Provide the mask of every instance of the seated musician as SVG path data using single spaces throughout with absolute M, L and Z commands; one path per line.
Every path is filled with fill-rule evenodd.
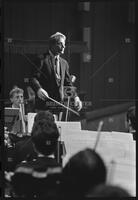
M 27 128 L 27 117 L 25 116 L 24 103 L 24 93 L 23 89 L 19 88 L 20 87 L 15 86 L 10 92 L 9 94 L 11 103 L 12 103 L 11 107 L 14 108 L 18 108 L 20 109 L 19 113 L 19 117 L 18 115 L 17 118 L 11 130 L 9 130 L 11 133 L 19 136 L 22 136 L 23 132 L 25 135 Z
M 32 141 L 32 137 L 27 137 L 29 138 L 25 138 L 25 139 L 20 141 L 16 143 L 14 152 L 13 156 L 13 160 L 11 168 L 12 170 L 15 169 L 16 165 L 20 163 L 21 161 L 25 160 L 30 161 L 28 160 L 33 160 L 36 156 L 36 152 L 34 150 Z M 33 126 L 37 126 L 35 125 L 38 121 L 47 120 L 45 121 L 50 121 L 54 123 L 55 120 L 53 114 L 48 111 L 41 111 L 37 113 L 34 119 L 34 123 Z
M 22 103 L 23 103 L 24 96 L 24 92 L 23 89 L 19 88 L 16 86 L 15 85 L 11 91 L 10 90 L 9 97 L 10 95 L 10 100 L 12 104 L 12 106 L 11 104 L 12 108 L 19 108 L 19 104 Z
M 128 109 L 126 115 L 126 119 L 127 125 L 126 123 L 128 130 L 128 132 L 133 134 L 133 140 L 136 140 L 136 108 L 137 107 L 133 106 L 129 108 Z
M 5 170 L 7 171 L 11 171 L 12 167 L 12 166 L 14 151 L 15 144 L 19 141 L 23 140 L 27 137 L 23 137 L 26 133 L 27 125 L 27 121 L 24 114 L 19 111 L 19 113 L 16 118 L 13 124 L 7 127 L 4 127 L 4 135 L 5 153 L 6 157 L 5 158 Z M 12 103 L 11 107 L 13 108 L 17 108 L 21 109 L 21 108 L 20 104 L 22 103 L 23 105 L 24 97 L 24 91 L 16 86 L 11 90 L 9 94 L 11 103 Z M 23 124 L 25 129 L 24 131 L 23 129 Z M 22 113 L 22 118 L 21 116 Z M 24 125 L 23 123 L 24 121 Z
M 57 127 L 55 123 L 51 119 L 45 120 L 47 119 L 41 119 L 34 123 L 34 125 L 32 131 L 32 141 L 34 149 L 37 155 L 35 159 L 29 161 L 23 162 L 16 166 L 16 168 L 14 172 L 14 176 L 12 178 L 12 185 L 16 194 L 20 196 L 23 195 L 23 197 L 34 197 L 34 195 L 37 197 L 44 197 L 48 195 L 56 195 L 56 190 L 57 186 L 56 181 L 59 178 L 62 167 L 61 166 L 56 160 L 54 154 L 57 148 L 57 143 L 59 135 L 59 132 Z
M 87 148 L 80 151 L 70 157 L 70 158 L 64 167 L 62 173 L 62 179 L 60 187 L 61 188 L 60 190 L 61 198 L 66 199 L 72 199 L 72 198 L 77 200 L 80 199 L 86 199 L 83 197 L 87 196 L 88 193 L 90 189 L 94 189 L 97 185 L 102 184 L 106 182 L 107 173 L 107 169 L 105 164 L 101 156 L 93 150 L 89 148 Z

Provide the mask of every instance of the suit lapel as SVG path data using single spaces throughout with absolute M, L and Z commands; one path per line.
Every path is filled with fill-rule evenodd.
M 53 62 L 51 56 L 50 58 L 50 54 L 49 56 L 45 58 L 45 62 L 47 67 L 47 70 L 49 71 L 50 75 L 53 70 Z
M 55 66 L 54 59 L 49 55 L 46 59 L 45 61 L 47 65 L 49 73 L 52 74 L 50 73 L 54 73 L 55 80 L 57 85 L 59 86 L 59 83 L 56 76 Z

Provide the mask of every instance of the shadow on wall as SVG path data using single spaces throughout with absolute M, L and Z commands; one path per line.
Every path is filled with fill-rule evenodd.
M 127 128 L 126 127 L 126 113 L 129 107 L 133 106 L 136 104 L 133 102 L 129 102 L 131 103 L 126 103 L 112 106 L 96 110 L 89 112 L 88 111 L 85 115 L 85 119 L 81 121 L 82 130 L 90 130 L 97 131 L 98 125 L 101 120 L 104 122 L 102 129 L 102 131 L 113 131 L 124 132 L 128 132 Z

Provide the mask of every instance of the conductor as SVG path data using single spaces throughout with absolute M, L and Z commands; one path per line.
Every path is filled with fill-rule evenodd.
M 56 33 L 50 36 L 48 46 L 48 51 L 44 54 L 42 56 L 39 60 L 37 64 L 38 68 L 33 72 L 33 77 L 31 77 L 30 82 L 32 87 L 35 91 L 37 95 L 36 96 L 36 109 L 41 110 L 45 110 L 49 108 L 49 97 L 50 97 L 59 102 L 64 102 L 64 86 L 73 86 L 69 72 L 69 66 L 67 61 L 61 57 L 61 54 L 64 54 L 66 38 L 66 36 L 59 32 L 56 32 Z M 74 100 L 74 105 L 77 111 L 80 111 L 82 107 L 82 103 L 76 92 L 75 91 Z M 57 108 L 55 110 L 59 112 Z M 52 112 L 55 113 L 57 112 Z

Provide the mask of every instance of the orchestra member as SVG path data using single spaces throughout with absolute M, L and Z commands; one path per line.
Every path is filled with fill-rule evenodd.
M 9 95 L 10 99 L 10 100 L 12 104 L 11 107 L 14 108 L 19 108 L 19 114 L 16 118 L 13 126 L 11 130 L 9 131 L 13 134 L 20 136 L 22 136 L 23 132 L 24 133 L 24 135 L 27 130 L 27 116 L 25 115 L 24 98 L 24 93 L 23 89 L 20 88 L 16 86 L 10 91 Z

